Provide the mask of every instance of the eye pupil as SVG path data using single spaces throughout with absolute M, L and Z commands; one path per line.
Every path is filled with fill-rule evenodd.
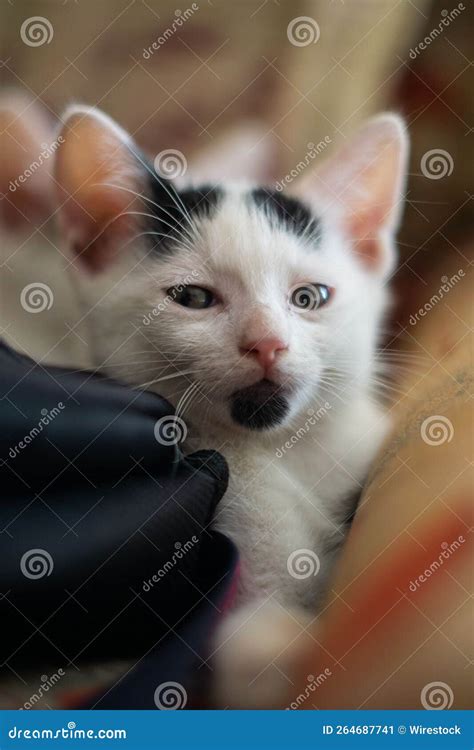
M 330 294 L 329 289 L 326 285 L 318 284 L 307 284 L 295 288 L 291 291 L 290 300 L 292 306 L 298 310 L 305 311 L 312 311 L 318 309 L 324 305 L 329 301 Z
M 167 291 L 167 293 L 174 301 L 182 306 L 194 309 L 205 309 L 215 304 L 215 296 L 208 290 L 198 286 L 191 285 L 171 287 Z

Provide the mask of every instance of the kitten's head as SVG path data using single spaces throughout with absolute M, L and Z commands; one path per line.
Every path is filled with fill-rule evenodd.
M 238 431 L 281 428 L 300 413 L 328 401 L 345 402 L 356 389 L 368 387 L 380 319 L 386 303 L 386 282 L 394 264 L 394 235 L 399 219 L 408 144 L 403 125 L 397 116 L 383 115 L 370 121 L 335 156 L 315 171 L 309 165 L 286 193 L 250 184 L 203 185 L 177 188 L 173 182 L 158 176 L 129 136 L 101 112 L 78 108 L 67 113 L 56 163 L 56 179 L 61 188 L 61 225 L 74 255 L 97 363 L 114 376 L 159 392 L 176 404 L 181 398 L 186 421 L 202 424 L 204 416 Z

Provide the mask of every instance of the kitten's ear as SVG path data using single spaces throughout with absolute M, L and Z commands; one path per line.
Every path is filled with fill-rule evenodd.
M 357 253 L 367 266 L 375 270 L 387 271 L 393 261 L 393 251 L 390 240 L 398 226 L 401 214 L 408 155 L 408 139 L 403 120 L 395 114 L 386 113 L 371 119 L 331 158 L 317 170 L 315 174 L 303 179 L 297 189 L 300 196 L 316 206 L 326 207 L 329 214 L 342 224 L 349 236 Z
M 59 214 L 60 224 L 68 243 L 79 262 L 92 273 L 105 269 L 119 252 L 122 246 L 134 236 L 140 223 L 140 217 L 129 212 L 144 210 L 137 194 L 143 194 L 146 189 L 147 170 L 138 157 L 138 150 L 131 137 L 110 118 L 96 108 L 74 107 L 65 112 L 63 127 L 58 138 L 60 144 L 56 156 L 54 177 L 57 183 L 60 203 Z

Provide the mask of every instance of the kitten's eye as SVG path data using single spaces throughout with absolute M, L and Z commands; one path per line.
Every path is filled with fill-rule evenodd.
M 325 305 L 330 300 L 330 289 L 326 285 L 314 283 L 309 283 L 304 285 L 293 288 L 290 293 L 290 303 L 298 311 L 314 311 Z
M 177 303 L 185 307 L 196 309 L 204 309 L 213 306 L 217 301 L 213 293 L 206 289 L 198 286 L 190 285 L 185 286 L 180 286 L 172 287 L 167 290 L 167 294 Z

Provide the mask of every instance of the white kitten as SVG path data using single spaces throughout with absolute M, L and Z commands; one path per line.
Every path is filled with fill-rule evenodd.
M 393 238 L 399 219 L 408 143 L 402 121 L 389 113 L 372 120 L 315 174 L 305 175 L 288 196 L 274 190 L 242 184 L 176 189 L 169 181 L 158 179 L 129 137 L 100 111 L 77 108 L 67 112 L 56 163 L 56 178 L 61 187 L 61 221 L 67 241 L 77 258 L 77 269 L 96 365 L 136 386 L 145 384 L 179 406 L 176 430 L 187 434 L 184 449 L 215 448 L 222 452 L 230 465 L 230 486 L 219 506 L 214 525 L 235 540 L 241 555 L 240 605 L 245 605 L 221 634 L 220 645 L 224 668 L 242 669 L 230 692 L 221 683 L 221 701 L 270 705 L 274 699 L 266 684 L 255 698 L 245 698 L 257 631 L 268 632 L 268 623 L 283 619 L 281 637 L 291 640 L 291 621 L 296 610 L 317 612 L 336 555 L 369 466 L 387 430 L 387 417 L 372 393 L 378 332 L 388 299 L 385 283 L 394 263 Z M 262 628 L 261 614 L 271 600 L 272 614 Z M 282 639 L 276 638 L 272 654 L 281 651 Z M 242 647 L 250 657 L 242 667 Z M 262 657 L 253 667 L 256 675 L 261 668 Z M 274 659 L 265 651 L 265 665 Z

